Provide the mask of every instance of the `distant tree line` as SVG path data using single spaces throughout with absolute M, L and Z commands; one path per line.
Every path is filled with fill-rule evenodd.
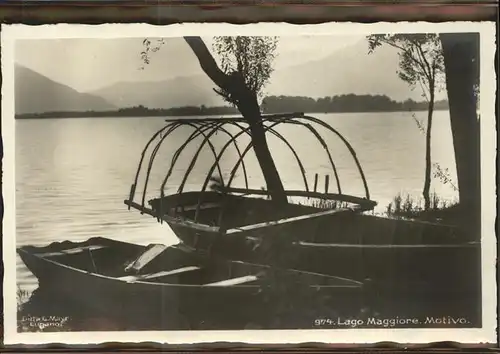
M 403 102 L 397 102 L 384 95 L 359 95 L 349 94 L 315 99 L 310 97 L 296 96 L 268 96 L 264 98 L 261 107 L 263 113 L 303 112 L 310 113 L 331 113 L 354 112 L 382 112 L 415 111 L 427 110 L 427 102 L 419 102 L 409 99 Z M 18 114 L 15 118 L 53 118 L 114 117 L 189 116 L 206 116 L 215 115 L 238 114 L 237 108 L 230 106 L 215 106 L 211 107 L 201 106 L 192 106 L 176 107 L 165 109 L 153 109 L 140 105 L 109 111 L 85 111 L 79 112 L 73 111 Z M 435 110 L 448 110 L 447 101 L 436 101 Z
M 37 113 L 19 114 L 15 117 L 19 119 L 38 118 L 76 118 L 93 117 L 97 118 L 108 117 L 147 117 L 184 116 L 200 116 L 219 115 L 234 114 L 238 113 L 237 109 L 229 106 L 221 106 L 207 107 L 203 105 L 201 106 L 193 106 L 177 107 L 166 109 L 152 109 L 141 105 L 133 107 L 123 108 L 111 111 L 88 111 L 78 112 L 74 111 L 58 112 L 49 112 Z
M 134 107 L 126 108 L 122 108 L 118 110 L 119 115 L 140 116 L 140 115 L 153 116 L 203 116 L 216 115 L 235 114 L 239 112 L 236 108 L 229 106 L 220 106 L 206 107 L 205 105 L 197 106 L 191 106 L 175 107 L 167 109 L 151 109 L 141 105 Z
M 385 95 L 362 95 L 348 94 L 344 95 L 314 99 L 310 97 L 298 96 L 271 96 L 265 97 L 262 103 L 262 108 L 265 113 L 276 113 L 288 111 L 296 111 L 312 113 L 331 113 L 354 112 L 385 112 L 408 111 L 422 111 L 427 110 L 428 103 L 426 101 L 418 102 L 411 99 L 401 102 L 394 101 Z M 435 106 L 436 110 L 448 110 L 448 102 L 444 101 L 436 101 Z

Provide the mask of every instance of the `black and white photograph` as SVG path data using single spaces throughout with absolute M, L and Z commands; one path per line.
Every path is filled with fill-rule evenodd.
M 317 25 L 261 24 L 103 25 L 2 26 L 2 114 L 4 219 L 3 223 L 5 344 L 132 342 L 190 343 L 219 341 L 257 343 L 346 342 L 350 343 L 455 341 L 472 343 L 495 341 L 496 307 L 496 219 L 495 42 L 494 23 L 460 23 L 327 24 Z

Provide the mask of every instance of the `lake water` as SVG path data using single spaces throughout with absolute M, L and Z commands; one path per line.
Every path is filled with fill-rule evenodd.
M 16 203 L 17 245 L 36 244 L 42 245 L 55 241 L 70 240 L 79 241 L 98 236 L 144 244 L 156 242 L 170 244 L 178 242 L 166 225 L 160 225 L 152 218 L 127 209 L 123 202 L 127 198 L 136 170 L 142 149 L 153 133 L 165 125 L 163 117 L 147 118 L 103 118 L 16 120 Z M 395 195 L 406 192 L 419 198 L 423 186 L 425 146 L 425 136 L 418 128 L 410 113 L 354 113 L 314 115 L 337 129 L 354 147 L 367 178 L 371 199 L 377 201 L 382 211 Z M 325 174 L 333 175 L 325 151 L 310 132 L 303 127 L 283 126 L 277 130 L 290 140 L 308 171 L 308 183 L 312 188 L 315 172 L 320 175 L 319 190 L 323 189 Z M 337 137 L 319 128 L 329 146 L 338 171 L 343 192 L 363 196 L 363 185 L 348 151 Z M 456 181 L 453 146 L 448 111 L 435 112 L 432 146 L 432 159 L 444 169 L 448 167 L 452 180 Z M 269 145 L 284 183 L 291 188 L 305 188 L 297 163 L 287 146 L 274 137 L 269 137 Z M 193 130 L 188 127 L 177 130 L 165 143 L 159 154 L 152 174 L 148 196 L 157 196 L 163 177 L 168 169 L 172 153 Z M 205 178 L 206 171 L 214 161 L 210 150 L 207 146 L 200 155 L 198 163 L 187 181 L 187 188 L 198 188 Z M 179 160 L 167 189 L 175 190 L 198 144 L 194 142 Z M 246 166 L 251 186 L 258 188 L 263 186 L 263 179 L 253 154 L 249 154 Z M 36 280 L 18 258 L 18 283 L 23 289 L 31 290 L 37 287 Z M 431 189 L 446 199 L 452 200 L 458 197 L 453 189 L 434 178 Z M 228 150 L 227 158 L 223 160 L 223 169 L 226 173 L 237 157 L 233 150 Z M 228 137 L 219 132 L 215 137 L 215 146 L 222 146 Z M 425 112 L 419 112 L 416 117 L 425 122 Z M 240 171 L 233 185 L 244 180 Z M 333 178 L 329 191 L 335 192 Z

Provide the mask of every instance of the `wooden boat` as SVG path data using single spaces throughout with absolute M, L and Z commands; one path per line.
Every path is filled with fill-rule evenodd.
M 168 120 L 166 126 L 153 136 L 144 149 L 129 197 L 124 204 L 168 224 L 182 242 L 194 248 L 210 251 L 228 259 L 245 260 L 282 267 L 290 267 L 355 279 L 375 281 L 380 286 L 398 286 L 406 291 L 413 288 L 435 288 L 437 283 L 445 285 L 450 289 L 477 289 L 480 246 L 473 234 L 466 235 L 459 228 L 418 221 L 398 220 L 366 214 L 377 205 L 371 200 L 366 178 L 353 148 L 340 133 L 321 120 L 299 113 L 279 115 L 263 115 L 263 121 L 267 133 L 277 136 L 286 143 L 296 158 L 299 171 L 304 182 L 304 190 L 285 190 L 291 202 L 277 211 L 267 191 L 249 188 L 244 161 L 251 144 L 241 151 L 238 146 L 238 138 L 248 132 L 243 118 L 190 119 Z M 314 134 L 326 154 L 337 188 L 336 194 L 329 191 L 329 179 L 325 179 L 325 190 L 319 193 L 317 174 L 312 189 L 296 150 L 274 129 L 280 124 L 297 125 Z M 365 195 L 361 196 L 343 194 L 331 151 L 316 126 L 322 127 L 342 141 L 350 152 L 364 186 Z M 150 168 L 155 162 L 156 152 L 180 126 L 190 126 L 194 131 L 175 152 L 157 196 L 146 203 Z M 198 137 L 204 137 L 175 193 L 165 195 L 165 188 L 181 152 Z M 184 191 L 185 184 L 200 153 L 208 144 L 214 155 L 214 163 L 208 171 L 204 182 L 198 191 Z M 222 181 L 213 191 L 207 187 L 216 168 L 222 177 L 219 163 L 230 145 L 235 146 L 239 159 L 232 169 L 228 181 Z M 220 150 L 216 150 L 210 139 L 217 132 L 226 132 L 230 139 Z M 242 187 L 232 187 L 235 174 L 241 168 L 245 183 Z M 140 174 L 145 177 L 141 196 L 135 195 Z M 241 130 L 233 135 L 226 129 L 227 124 Z
M 142 322 L 158 324 L 158 328 L 165 328 L 170 323 L 171 328 L 209 328 L 212 322 L 217 329 L 241 329 L 252 323 L 270 326 L 282 314 L 289 316 L 294 313 L 301 316 L 313 315 L 314 309 L 319 313 L 339 307 L 338 303 L 346 304 L 346 299 L 352 303 L 362 287 L 361 283 L 347 279 L 293 270 L 274 269 L 267 266 L 237 261 L 225 261 L 194 250 L 181 244 L 169 247 L 161 245 L 142 246 L 101 238 L 92 238 L 85 242 L 75 243 L 66 241 L 54 243 L 43 247 L 26 246 L 18 248 L 18 253 L 22 260 L 39 281 L 39 291 L 48 291 L 50 295 L 45 295 L 53 308 L 57 298 L 69 300 L 77 310 L 81 307 L 91 310 L 92 316 L 127 316 L 137 325 Z M 65 316 L 69 316 L 76 309 L 65 310 Z
M 182 241 L 186 244 L 199 249 L 208 249 L 224 247 L 232 250 L 235 255 L 252 250 L 262 236 L 286 235 L 286 242 L 303 237 L 309 228 L 320 219 L 336 218 L 340 215 L 363 212 L 374 208 L 376 203 L 370 199 L 366 178 L 353 148 L 339 132 L 319 119 L 299 113 L 276 115 L 266 115 L 262 117 L 266 132 L 277 137 L 285 143 L 296 158 L 299 171 L 304 182 L 304 190 L 285 190 L 286 195 L 290 198 L 289 204 L 278 209 L 266 190 L 249 188 L 247 172 L 245 166 L 245 157 L 252 147 L 250 142 L 242 152 L 238 144 L 238 138 L 250 134 L 243 118 L 191 119 L 168 120 L 166 126 L 154 134 L 143 150 L 134 182 L 125 204 L 168 224 Z M 313 190 L 311 188 L 304 167 L 297 153 L 292 146 L 275 128 L 281 124 L 291 124 L 303 127 L 316 137 L 325 151 L 325 155 L 335 177 L 337 193 L 329 193 L 329 176 L 325 177 L 325 192 L 318 192 L 318 174 L 315 175 Z M 361 197 L 342 193 L 340 182 L 332 155 L 324 139 L 312 123 L 321 126 L 341 140 L 350 152 L 359 172 L 366 194 Z M 193 132 L 173 154 L 171 163 L 159 190 L 159 197 L 145 202 L 148 191 L 151 168 L 155 162 L 158 151 L 170 135 L 181 126 L 189 126 L 193 128 Z M 165 189 L 181 153 L 198 137 L 204 137 L 175 193 L 165 195 Z M 207 172 L 204 182 L 199 191 L 184 191 L 185 184 L 193 168 L 196 164 L 200 153 L 208 145 L 214 154 L 214 163 Z M 221 185 L 215 186 L 211 191 L 209 184 L 216 169 L 221 179 L 223 174 L 220 163 L 231 144 L 235 147 L 239 158 L 230 173 L 227 181 L 221 180 Z M 227 143 L 217 152 L 210 139 L 218 132 L 226 133 L 229 137 Z M 236 174 L 241 167 L 245 184 L 242 188 L 231 186 Z M 141 196 L 137 196 L 136 192 L 140 175 L 145 178 Z M 226 125 L 236 127 L 241 130 L 235 134 L 230 133 Z M 327 210 L 321 205 L 328 205 Z

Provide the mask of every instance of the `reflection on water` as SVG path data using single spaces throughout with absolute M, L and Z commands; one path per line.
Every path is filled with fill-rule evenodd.
M 16 203 L 17 245 L 47 244 L 53 241 L 69 240 L 79 241 L 98 236 L 144 244 L 156 242 L 171 244 L 178 241 L 167 226 L 158 224 L 156 220 L 127 209 L 123 202 L 127 196 L 135 174 L 141 151 L 153 133 L 165 124 L 163 118 L 62 119 L 16 120 Z M 367 177 L 372 199 L 378 201 L 382 210 L 398 192 L 406 192 L 418 196 L 423 185 L 424 165 L 424 137 L 417 127 L 410 113 L 357 113 L 317 115 L 344 135 L 354 148 Z M 332 173 L 326 153 L 311 133 L 303 128 L 284 126 L 278 129 L 294 146 L 306 169 L 309 186 L 313 184 L 315 172 L 322 176 Z M 331 150 L 338 172 L 343 192 L 364 196 L 363 186 L 348 151 L 334 135 L 319 128 Z M 454 157 L 448 112 L 436 112 L 433 129 L 433 160 L 451 171 L 451 177 L 455 179 Z M 269 137 L 269 144 L 282 178 L 289 188 L 304 188 L 304 183 L 295 158 L 286 145 L 274 137 Z M 165 149 L 159 152 L 146 196 L 157 196 L 164 176 L 170 165 L 172 153 L 192 131 L 188 126 L 177 130 L 165 144 Z M 187 181 L 187 188 L 200 188 L 213 161 L 213 156 L 207 145 L 200 154 L 198 163 Z M 184 172 L 199 144 L 198 140 L 182 154 L 166 189 L 176 190 Z M 253 154 L 249 153 L 246 166 L 251 186 L 257 188 L 263 186 L 263 179 Z M 32 289 L 36 287 L 36 280 L 18 259 L 18 282 L 23 288 Z M 435 179 L 433 186 L 437 193 L 448 199 L 455 198 L 455 193 Z M 223 174 L 228 174 L 238 155 L 230 148 L 223 162 Z M 214 138 L 214 146 L 221 147 L 227 140 L 226 134 L 218 133 Z M 234 183 L 243 183 L 241 169 Z M 425 118 L 424 111 L 418 117 Z M 244 138 L 241 149 L 246 146 Z

